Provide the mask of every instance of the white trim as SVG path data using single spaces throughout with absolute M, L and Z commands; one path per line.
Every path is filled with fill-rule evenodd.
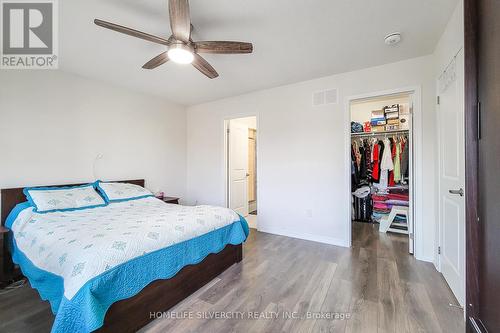
M 228 185 L 229 187 L 228 178 L 228 138 L 227 131 L 229 127 L 229 123 L 230 119 L 224 119 L 223 122 L 223 148 L 222 155 L 223 162 L 222 167 L 223 165 L 224 193 L 224 207 L 229 208 L 229 196 Z
M 441 126 L 440 117 L 440 106 L 436 101 L 436 113 L 435 118 L 437 139 L 436 137 L 437 147 L 437 167 L 436 180 L 437 198 L 436 202 L 437 206 L 436 208 L 437 216 L 436 224 L 437 222 L 437 228 L 435 228 L 437 232 L 435 240 L 435 255 L 434 264 L 438 272 L 442 272 L 441 263 L 441 256 L 438 252 L 438 250 L 441 245 L 441 237 L 442 233 L 441 226 L 441 215 L 442 211 L 441 206 L 441 183 L 440 179 L 442 166 L 441 159 L 442 154 L 441 149 L 441 134 L 440 124 Z M 436 77 L 436 99 L 440 98 L 439 87 L 439 78 L 442 74 L 441 73 L 437 79 Z
M 290 231 L 285 229 L 277 228 L 261 228 L 257 231 L 272 234 L 289 237 L 304 240 L 317 242 L 332 245 L 344 247 L 348 247 L 344 239 L 314 235 L 315 234 L 302 233 L 298 233 Z
M 423 135 L 422 130 L 422 90 L 421 86 L 414 86 L 375 92 L 346 97 L 345 102 L 345 108 L 344 121 L 346 125 L 344 128 L 345 146 L 345 178 L 350 185 L 351 173 L 351 158 L 350 153 L 351 135 L 350 124 L 351 120 L 350 115 L 350 105 L 352 101 L 392 95 L 409 94 L 413 95 L 413 119 L 412 123 L 413 149 L 414 164 L 410 166 L 413 177 L 413 189 L 414 197 L 412 198 L 413 206 L 414 242 L 414 255 L 416 259 L 426 261 L 433 261 L 428 258 L 423 256 L 423 225 L 422 217 L 423 207 L 423 193 L 422 189 L 423 177 L 423 160 L 422 149 L 423 145 L 422 140 Z M 351 209 L 348 209 L 345 217 L 346 225 L 346 233 L 345 237 L 347 246 L 351 248 L 352 242 Z M 346 191 L 346 207 L 351 207 L 351 195 L 350 191 Z
M 428 262 L 434 265 L 435 267 L 435 261 L 433 257 L 426 256 L 422 256 L 418 258 L 418 260 Z

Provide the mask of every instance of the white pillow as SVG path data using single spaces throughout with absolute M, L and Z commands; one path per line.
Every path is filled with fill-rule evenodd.
M 34 211 L 40 213 L 45 213 L 57 211 L 68 211 L 105 206 L 106 203 L 96 190 L 93 183 L 85 185 L 72 187 L 43 187 L 25 188 L 23 191 L 31 205 L 35 208 Z
M 103 182 L 99 181 L 97 187 L 100 192 L 108 203 L 111 202 L 118 202 L 139 199 L 147 197 L 152 197 L 153 195 L 151 192 L 143 187 L 136 185 L 127 183 L 123 183 Z

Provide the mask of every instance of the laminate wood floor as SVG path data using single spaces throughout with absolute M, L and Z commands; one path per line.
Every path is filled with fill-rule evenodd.
M 431 264 L 418 261 L 412 256 L 407 254 L 407 238 L 398 234 L 378 234 L 378 226 L 356 222 L 353 226 L 353 248 L 349 249 L 253 231 L 244 247 L 244 258 L 241 263 L 233 266 L 210 283 L 140 331 L 141 333 L 178 332 L 380 332 L 464 332 L 463 311 L 456 307 L 457 302 L 442 277 Z M 0 296 L 0 332 L 49 332 L 53 319 L 47 303 L 41 301 L 35 291 L 27 286 Z

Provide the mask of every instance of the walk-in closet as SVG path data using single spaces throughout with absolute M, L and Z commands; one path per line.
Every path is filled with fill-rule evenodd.
M 412 95 L 406 95 L 387 96 L 351 101 L 350 107 L 351 123 L 351 180 L 353 233 L 360 229 L 359 223 L 370 224 L 381 233 L 389 233 L 405 235 L 409 238 L 409 252 L 413 254 L 412 191 L 413 187 L 412 160 L 413 151 L 412 144 Z

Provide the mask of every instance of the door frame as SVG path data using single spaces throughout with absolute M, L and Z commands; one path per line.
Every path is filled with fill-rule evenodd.
M 346 207 L 351 207 L 352 203 L 352 195 L 350 191 L 351 187 L 351 155 L 350 150 L 351 142 L 350 109 L 351 101 L 374 98 L 386 96 L 408 94 L 413 96 L 412 127 L 411 131 L 412 135 L 412 147 L 413 149 L 412 160 L 409 167 L 412 177 L 412 193 L 412 209 L 414 252 L 415 259 L 434 262 L 436 258 L 427 258 L 423 256 L 423 242 L 419 241 L 423 239 L 422 216 L 423 200 L 422 183 L 423 179 L 422 175 L 423 171 L 422 144 L 422 103 L 421 86 L 406 87 L 368 93 L 346 97 L 345 102 L 345 125 L 344 129 L 345 147 L 345 178 L 349 187 L 349 191 L 346 191 Z M 348 209 L 345 216 L 346 226 L 346 243 L 347 247 L 352 247 L 352 228 L 351 209 Z
M 466 300 L 465 311 L 467 332 L 480 332 L 478 325 L 480 325 L 478 307 L 480 300 L 479 280 L 480 238 L 480 230 L 478 206 L 478 165 L 479 161 L 478 154 L 478 83 L 478 59 L 477 55 L 478 33 L 477 1 L 473 0 L 464 0 L 464 80 L 465 90 L 464 94 L 465 100 L 464 104 L 465 128 L 465 202 L 466 246 Z
M 256 158 L 257 163 L 259 164 L 260 158 L 260 151 L 259 146 L 260 142 L 259 137 L 260 133 L 259 128 L 259 116 L 255 113 L 250 114 L 245 114 L 223 117 L 223 151 L 222 155 L 224 180 L 224 207 L 229 208 L 229 202 L 230 204 L 229 195 L 229 146 L 228 135 L 229 123 L 230 121 L 242 118 L 255 117 L 256 119 Z M 259 203 L 260 196 L 259 189 L 257 185 L 256 192 L 257 203 Z M 258 170 L 256 173 L 256 183 L 259 184 L 259 176 L 260 172 Z

